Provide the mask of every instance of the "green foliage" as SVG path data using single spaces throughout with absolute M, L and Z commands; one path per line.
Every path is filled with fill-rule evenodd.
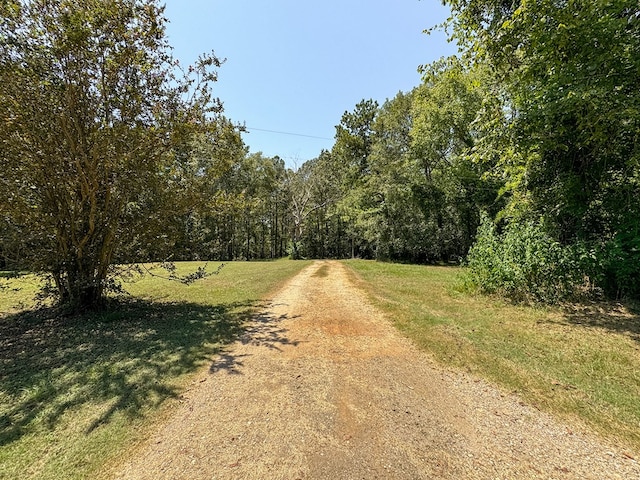
M 377 198 L 370 196 L 366 185 L 369 179 L 373 174 L 370 163 L 370 157 L 374 140 L 374 123 L 379 111 L 378 101 L 364 99 L 357 104 L 352 112 L 345 112 L 336 128 L 335 142 L 331 152 L 333 160 L 332 167 L 337 169 L 341 197 L 337 203 L 337 211 L 344 224 L 344 229 L 350 240 L 350 252 L 344 256 L 371 256 L 372 249 L 369 232 L 370 222 L 370 213 L 376 206 Z
M 452 57 L 424 69 L 424 83 L 409 93 L 400 92 L 380 106 L 372 100 L 359 102 L 351 113 L 346 111 L 336 129 L 336 141 L 332 150 L 303 165 L 292 182 L 291 213 L 294 226 L 294 239 L 291 254 L 311 257 L 357 257 L 418 262 L 458 261 L 465 255 L 473 241 L 482 209 L 497 213 L 503 204 L 497 197 L 502 181 L 489 174 L 493 163 L 476 161 L 472 151 L 480 136 L 474 124 L 488 94 L 482 83 L 487 73 L 479 69 L 469 70 Z
M 293 171 L 279 158 L 249 153 L 240 136 L 243 129 L 224 117 L 210 89 L 220 62 L 215 56 L 205 56 L 184 73 L 172 58 L 165 36 L 163 10 L 156 0 L 11 1 L 0 4 L 0 158 L 4 171 L 0 178 L 0 268 L 50 272 L 60 298 L 73 304 L 98 303 L 106 289 L 114 287 L 111 264 L 149 260 L 218 260 L 270 258 L 357 257 L 416 262 L 460 261 L 474 242 L 481 212 L 502 223 L 505 231 L 493 240 L 512 260 L 489 259 L 487 232 L 473 254 L 501 267 L 486 276 L 486 290 L 503 292 L 519 299 L 556 300 L 580 290 L 617 297 L 640 295 L 638 258 L 640 205 L 640 93 L 640 18 L 635 0 L 559 2 L 555 0 L 445 0 L 452 7 L 451 32 L 462 48 L 460 57 L 445 58 L 421 67 L 422 84 L 383 102 L 364 99 L 340 117 L 333 147 Z M 552 273 L 559 288 L 555 289 L 539 272 Z
M 489 211 L 494 215 L 504 204 L 497 196 L 503 182 L 490 174 L 494 164 L 492 159 L 479 159 L 474 156 L 477 143 L 483 141 L 483 132 L 476 124 L 491 96 L 486 86 L 488 75 L 484 68 L 479 67 L 469 68 L 455 57 L 445 59 L 423 68 L 423 84 L 417 89 L 412 107 L 414 121 L 411 132 L 413 153 L 417 160 L 423 173 L 421 181 L 413 187 L 424 214 L 436 228 L 429 236 L 436 239 L 441 251 L 459 258 L 465 255 L 474 239 L 481 211 Z
M 159 238 L 167 225 L 167 209 L 180 205 L 175 196 L 175 167 L 183 158 L 193 136 L 214 126 L 210 119 L 219 113 L 222 105 L 211 95 L 210 86 L 216 79 L 214 68 L 222 64 L 214 55 L 204 56 L 187 72 L 182 72 L 172 58 L 165 36 L 163 9 L 156 0 L 65 0 L 57 2 L 37 1 L 3 2 L 0 29 L 0 160 L 3 170 L 0 186 L 0 228 L 5 260 L 34 271 L 47 271 L 53 276 L 60 301 L 78 309 L 99 306 L 110 283 L 109 273 L 116 256 L 134 256 L 141 248 Z
M 336 126 L 336 142 L 333 148 L 333 153 L 340 158 L 347 171 L 347 177 L 349 181 L 356 181 L 364 174 L 369 173 L 368 158 L 371 150 L 373 133 L 372 128 L 374 120 L 378 112 L 378 102 L 371 100 L 363 100 L 356 105 L 353 112 L 344 112 L 340 124 Z
M 558 2 L 553 0 L 503 2 L 498 0 L 450 0 L 454 37 L 461 41 L 467 62 L 490 67 L 489 83 L 495 99 L 484 108 L 477 125 L 484 138 L 475 146 L 474 157 L 494 162 L 496 173 L 506 179 L 505 192 L 510 200 L 502 217 L 519 224 L 541 219 L 550 238 L 572 251 L 583 275 L 589 278 L 594 290 L 614 296 L 638 294 L 635 263 L 638 240 L 637 219 L 640 213 L 640 151 L 637 139 L 640 126 L 640 18 L 635 0 Z
M 581 265 L 586 276 L 591 279 L 591 283 L 600 291 L 610 298 L 638 298 L 640 294 L 640 235 L 636 229 L 629 229 L 604 242 L 581 243 L 578 247 L 581 261 Z
M 187 178 L 188 189 L 195 197 L 195 201 L 171 237 L 177 240 L 171 251 L 182 259 L 215 259 L 222 260 L 268 258 L 281 258 L 288 234 L 289 195 L 286 184 L 286 170 L 283 161 L 277 157 L 266 157 L 260 153 L 248 154 L 236 131 L 237 139 L 232 148 L 218 153 L 218 141 L 207 141 L 203 146 L 201 156 L 208 161 L 219 158 L 225 168 L 214 168 L 212 174 L 207 176 L 196 175 Z
M 582 242 L 563 246 L 546 232 L 540 223 L 529 221 L 513 221 L 507 224 L 501 234 L 497 234 L 495 224 L 485 216 L 480 227 L 474 244 L 466 260 L 468 267 L 463 279 L 467 286 L 486 293 L 503 295 L 514 300 L 553 303 L 580 298 L 605 296 L 609 298 L 636 298 L 640 292 L 640 240 L 636 231 L 630 230 L 609 240 L 598 242 Z
M 338 211 L 338 203 L 342 197 L 342 175 L 344 171 L 340 169 L 335 157 L 331 152 L 323 150 L 317 158 L 307 162 L 293 174 L 296 180 L 290 183 L 291 207 L 291 217 L 294 229 L 298 225 L 298 234 L 301 244 L 297 250 L 302 256 L 314 258 L 336 258 L 344 255 L 344 240 L 343 235 L 345 224 Z M 299 202 L 306 194 L 308 199 L 306 204 Z M 299 208 L 304 204 L 304 209 Z
M 554 303 L 576 297 L 582 279 L 581 271 L 573 248 L 563 246 L 546 234 L 541 224 L 534 222 L 509 223 L 501 234 L 496 233 L 496 225 L 485 216 L 479 228 L 475 243 L 469 252 L 467 259 L 467 282 L 485 293 L 502 295 L 517 301 Z

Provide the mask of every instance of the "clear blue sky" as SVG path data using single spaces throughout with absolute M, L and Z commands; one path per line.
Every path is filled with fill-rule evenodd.
M 245 123 L 250 131 L 242 136 L 252 152 L 260 151 L 269 156 L 279 155 L 291 166 L 298 166 L 332 146 L 336 126 L 345 111 L 351 111 L 360 100 L 372 98 L 381 103 L 401 91 L 408 91 L 420 83 L 417 66 L 457 52 L 455 46 L 446 42 L 443 32 L 427 35 L 421 31 L 443 21 L 448 15 L 448 10 L 437 0 L 167 0 L 165 14 L 169 20 L 167 33 L 175 55 L 183 63 L 191 63 L 203 52 L 215 51 L 216 56 L 228 59 L 219 71 L 216 94 L 224 103 L 225 115 L 235 122 Z M 258 129 L 319 137 L 314 138 L 265 132 Z

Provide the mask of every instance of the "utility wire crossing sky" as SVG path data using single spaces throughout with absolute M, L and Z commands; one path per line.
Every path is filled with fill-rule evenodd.
M 247 126 L 248 127 L 246 127 L 249 132 L 252 130 L 257 130 L 257 131 L 273 133 L 277 134 L 295 136 L 310 138 L 325 140 L 332 140 L 332 138 L 301 134 L 300 133 L 284 132 L 265 129 L 256 128 Z
M 253 153 L 259 151 L 268 156 L 280 155 L 290 166 L 299 166 L 307 160 L 317 157 L 322 149 L 330 149 L 334 142 L 335 128 L 345 111 L 351 111 L 360 100 L 371 98 L 381 103 L 402 91 L 409 91 L 420 83 L 419 66 L 456 53 L 456 46 L 447 42 L 443 31 L 427 35 L 423 31 L 445 20 L 450 12 L 437 0 L 330 0 L 303 2 L 296 0 L 167 0 L 165 14 L 169 20 L 167 32 L 176 57 L 183 64 L 193 63 L 201 53 L 214 51 L 217 56 L 228 59 L 220 69 L 215 93 L 224 103 L 225 115 L 234 122 L 247 125 L 243 138 Z

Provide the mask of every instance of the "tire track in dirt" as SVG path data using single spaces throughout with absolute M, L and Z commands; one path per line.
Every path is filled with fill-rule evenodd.
M 442 369 L 400 335 L 353 284 L 344 266 L 337 261 L 316 262 L 289 282 L 269 303 L 238 341 L 219 357 L 195 380 L 171 418 L 110 476 L 117 479 L 460 479 L 470 478 L 619 479 L 640 478 L 640 466 L 621 452 L 588 434 L 572 432 L 564 425 L 478 379 L 462 373 Z

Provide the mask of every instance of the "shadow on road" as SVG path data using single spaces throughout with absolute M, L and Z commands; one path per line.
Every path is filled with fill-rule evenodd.
M 239 336 L 238 341 L 244 345 L 250 345 L 264 347 L 281 351 L 281 347 L 286 345 L 291 346 L 298 346 L 299 342 L 290 340 L 287 335 L 287 330 L 281 325 L 283 321 L 289 319 L 296 318 L 299 316 L 276 315 L 269 311 L 267 306 L 263 306 L 262 312 L 255 315 L 252 320 L 244 327 L 241 335 Z M 214 373 L 223 370 L 230 374 L 242 374 L 241 369 L 243 366 L 243 358 L 248 356 L 247 354 L 233 353 L 230 348 L 219 353 L 209 369 L 211 373 Z

